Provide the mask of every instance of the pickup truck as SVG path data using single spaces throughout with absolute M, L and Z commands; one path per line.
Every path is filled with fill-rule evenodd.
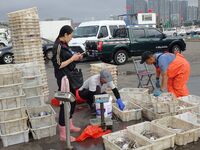
M 168 37 L 164 34 L 155 28 L 128 27 L 130 28 L 122 28 L 115 30 L 114 34 L 112 39 L 107 39 L 101 40 L 101 39 L 94 41 L 86 41 L 85 46 L 86 44 L 86 50 L 88 55 L 91 57 L 91 56 L 96 57 L 98 56 L 102 61 L 108 63 L 112 61 L 117 65 L 125 64 L 130 57 L 135 56 L 141 56 L 143 52 L 148 51 L 152 51 L 153 53 L 160 52 L 169 52 L 173 53 L 178 52 L 180 53 L 186 49 L 186 45 L 184 41 L 181 37 Z

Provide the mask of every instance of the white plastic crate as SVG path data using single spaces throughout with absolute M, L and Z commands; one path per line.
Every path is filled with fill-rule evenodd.
M 21 80 L 22 74 L 23 73 L 19 70 L 10 66 L 11 65 L 7 66 L 9 65 L 5 65 L 4 67 L 11 67 L 9 68 L 4 68 L 0 67 L 0 73 L 1 71 L 0 76 L 1 76 L 0 81 L 0 86 L 8 85 L 13 84 L 17 84 L 22 83 L 22 78 Z
M 200 115 L 199 114 L 195 114 L 190 112 L 188 112 L 174 116 L 175 117 L 188 122 L 192 123 L 192 124 L 200 126 Z
M 28 129 L 27 123 L 28 119 L 28 117 L 24 117 L 24 118 L 17 119 L 9 121 L 1 122 L 0 123 L 0 127 L 1 135 L 5 135 L 14 133 L 24 131 Z
M 149 94 L 149 89 L 143 88 L 123 88 L 118 91 L 121 93 L 127 94 L 127 95 L 132 99 L 136 100 L 140 102 L 141 101 L 146 101 L 146 95 L 148 98 Z
M 173 133 L 167 129 L 163 128 L 162 127 L 155 124 L 151 122 L 142 122 L 144 123 L 135 124 L 137 125 L 129 126 L 127 127 L 128 131 L 134 134 L 139 135 L 149 142 L 153 143 L 152 148 L 154 150 L 161 150 L 169 148 L 173 148 L 174 147 L 175 135 L 177 135 Z M 146 132 L 150 132 L 155 134 L 159 136 L 159 138 L 152 140 L 144 136 L 144 135 L 142 134 Z
M 22 83 L 18 84 L 13 84 L 2 86 L 0 86 L 0 96 L 1 98 L 6 97 L 12 97 L 16 96 L 23 95 L 22 84 Z
M 142 107 L 142 116 L 147 119 L 151 121 L 152 120 L 163 118 L 163 117 L 176 115 L 176 113 L 155 113 L 152 105 L 151 107 L 145 108 L 147 107 Z
M 118 138 L 126 138 L 130 140 L 131 141 L 135 140 L 134 141 L 139 145 L 141 146 L 135 149 L 136 150 L 151 150 L 152 148 L 152 144 L 146 140 L 137 135 L 131 133 L 126 130 L 122 130 L 117 132 L 116 132 L 105 135 L 102 137 L 103 139 L 104 144 L 105 148 L 105 150 L 122 150 L 122 148 L 121 148 L 112 141 L 116 140 Z
M 129 102 L 125 102 L 124 101 L 125 107 L 126 105 L 125 110 L 121 111 L 118 107 L 117 104 L 113 103 L 112 105 L 113 109 L 113 113 L 123 121 L 139 120 L 141 119 L 142 115 L 142 109 L 137 105 L 133 103 Z
M 175 144 L 180 145 L 185 145 L 187 144 L 198 140 L 199 136 L 200 127 L 198 126 L 196 126 L 188 122 L 184 121 L 172 116 L 168 117 L 167 117 L 160 119 L 152 121 L 157 124 L 170 130 L 171 132 L 176 133 L 175 142 Z
M 200 96 L 193 95 L 190 95 L 186 96 L 177 98 L 181 100 L 189 103 L 200 104 Z
M 29 77 L 38 76 L 42 73 L 40 73 L 40 68 L 38 63 L 36 62 L 31 62 L 27 63 L 17 64 L 17 66 L 21 71 L 22 69 L 22 76 L 25 77 Z
M 169 93 L 164 93 L 160 95 L 161 96 L 156 97 L 152 95 L 151 94 L 151 99 L 155 114 L 156 113 L 172 113 L 176 112 L 176 108 L 178 104 L 178 102 L 176 98 L 173 94 Z
M 11 134 L 4 135 L 0 135 L 3 143 L 3 146 L 6 147 L 8 146 L 17 144 L 22 143 L 29 142 L 29 138 L 28 133 L 29 135 L 29 128 L 28 130 L 15 133 Z
M 39 85 L 39 86 L 24 87 L 23 88 L 24 92 L 26 96 L 26 98 L 37 96 L 44 94 L 42 92 L 43 85 Z
M 56 114 L 52 107 L 50 105 L 46 105 L 46 106 L 35 107 L 31 108 L 27 108 L 27 112 L 29 117 L 29 120 L 31 124 L 31 128 L 33 129 L 37 129 L 43 127 L 50 126 L 56 124 L 55 118 Z M 40 116 L 38 115 L 42 112 L 47 112 L 48 114 L 49 115 Z M 38 116 L 35 116 L 36 115 Z
M 22 78 L 23 82 L 23 86 L 26 87 L 30 87 L 40 85 L 42 84 L 42 81 L 41 76 L 31 76 L 33 77 L 30 76 L 28 77 L 24 77 Z
M 49 126 L 36 129 L 31 129 L 31 133 L 32 133 L 34 139 L 38 139 L 38 140 L 42 138 L 49 137 L 56 135 L 56 130 L 57 124 L 56 124 Z
M 45 105 L 46 104 L 44 103 L 48 101 L 48 96 L 46 95 L 39 95 L 41 96 L 37 96 L 26 98 L 26 106 L 29 107 L 36 107 Z
M 2 110 L 0 110 L 0 122 L 12 120 L 17 119 L 23 118 L 27 116 L 26 113 L 26 107 L 19 107 L 21 108 L 17 108 Z
M 9 109 L 22 107 L 26 106 L 25 99 L 25 95 L 20 95 L 22 96 L 7 97 L 0 98 L 0 110 Z
M 179 114 L 187 112 L 199 112 L 199 106 L 195 104 L 190 104 L 192 103 L 185 102 L 181 100 L 178 100 L 178 106 L 176 108 L 176 112 Z
M 200 114 L 200 96 L 193 95 L 189 95 L 187 96 L 186 96 L 178 98 L 179 99 L 185 102 L 190 103 L 196 105 L 198 105 L 199 107 L 199 112 Z

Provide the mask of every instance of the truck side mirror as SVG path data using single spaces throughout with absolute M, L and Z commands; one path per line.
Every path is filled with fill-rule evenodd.
M 99 33 L 98 38 L 99 39 L 104 37 L 103 33 Z

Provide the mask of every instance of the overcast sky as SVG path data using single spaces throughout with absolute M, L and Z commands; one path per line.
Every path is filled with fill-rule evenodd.
M 109 17 L 111 15 L 115 15 L 124 14 L 125 12 L 126 0 L 0 0 L 0 21 L 5 20 L 7 20 L 7 13 L 21 9 L 27 8 L 35 6 L 38 8 L 39 12 L 40 19 L 42 20 L 51 18 L 56 19 L 63 17 L 67 17 L 71 18 L 75 21 L 81 21 L 90 20 L 94 17 L 96 19 L 105 19 Z M 197 4 L 197 0 L 188 0 L 190 4 L 194 5 Z
M 71 18 L 76 21 L 92 20 L 90 19 L 95 16 L 95 19 L 105 19 L 109 17 L 111 15 L 117 15 L 125 13 L 125 10 L 126 0 L 0 0 L 0 20 L 5 19 L 3 20 L 7 19 L 7 13 L 10 12 L 17 10 L 34 6 L 38 6 L 37 7 L 39 11 L 39 15 L 42 20 L 49 18 L 57 19 L 61 17 L 67 17 Z

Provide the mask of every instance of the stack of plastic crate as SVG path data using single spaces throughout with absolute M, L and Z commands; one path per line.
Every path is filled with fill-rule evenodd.
M 41 88 L 42 90 L 42 82 L 40 74 L 39 66 L 36 61 L 35 63 L 30 63 L 18 64 L 18 67 L 22 70 L 22 74 L 23 88 L 25 94 L 26 100 L 27 111 L 29 119 L 30 126 L 31 132 L 33 136 L 34 139 L 40 139 L 46 137 L 52 136 L 56 134 L 56 129 L 57 123 L 56 125 L 55 117 L 56 113 L 55 112 L 51 106 L 44 103 L 48 100 L 48 95 L 43 94 Z
M 30 141 L 29 140 L 28 136 L 29 130 L 27 124 L 28 117 L 26 114 L 26 108 L 24 95 L 22 87 L 22 72 L 13 65 L 4 65 L 0 66 L 0 77 L 1 75 L 0 84 L 0 134 L 3 144 L 4 147 L 8 147 L 7 146 Z
M 35 8 L 26 9 L 14 12 L 12 12 L 8 14 L 9 20 L 9 26 L 10 26 L 12 42 L 14 55 L 15 62 L 16 64 L 23 63 L 31 62 L 35 61 L 38 62 L 42 80 L 43 87 L 42 92 L 48 94 L 49 94 L 47 79 L 44 60 L 42 47 L 42 43 L 40 33 L 39 19 L 38 15 L 37 8 L 33 7 Z
M 111 72 L 114 84 L 117 86 L 117 66 L 109 64 L 103 63 L 98 63 L 96 64 L 90 64 L 90 73 L 91 77 L 93 75 L 99 74 L 101 70 L 106 69 L 110 71 Z M 111 91 L 111 89 L 107 89 L 107 92 L 110 93 Z

